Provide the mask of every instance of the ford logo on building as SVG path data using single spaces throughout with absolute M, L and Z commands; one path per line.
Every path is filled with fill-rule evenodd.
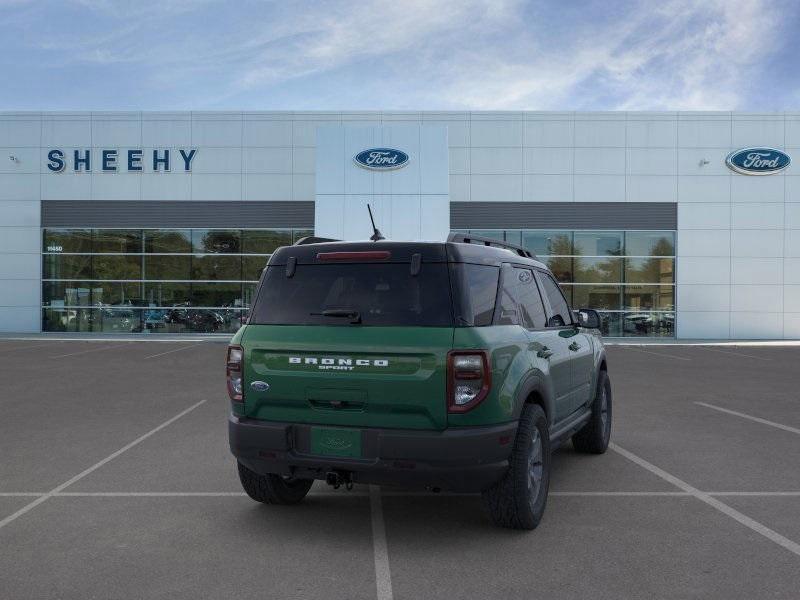
M 361 151 L 354 156 L 354 161 L 361 167 L 374 170 L 389 170 L 401 168 L 408 163 L 409 157 L 407 153 L 396 149 L 388 148 L 372 148 Z
M 785 169 L 790 165 L 791 161 L 790 157 L 782 151 L 776 149 L 755 147 L 737 150 L 728 155 L 726 159 L 726 163 L 729 168 L 739 173 L 749 175 L 767 175 L 779 172 Z

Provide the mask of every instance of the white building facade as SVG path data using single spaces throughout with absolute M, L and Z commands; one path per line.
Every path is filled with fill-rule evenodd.
M 469 232 L 526 246 L 551 265 L 573 306 L 599 309 L 608 337 L 659 337 L 685 339 L 800 339 L 800 165 L 789 162 L 800 153 L 800 113 L 662 112 L 559 113 L 555 112 L 286 112 L 54 113 L 0 113 L 0 332 L 172 333 L 234 331 L 246 316 L 260 272 L 273 249 L 311 234 L 348 239 L 368 238 L 371 232 L 365 204 L 372 204 L 378 225 L 388 238 L 442 240 L 451 231 Z M 359 163 L 354 157 L 370 149 L 390 153 L 389 169 Z M 725 158 L 745 148 L 732 162 L 755 167 L 732 169 Z

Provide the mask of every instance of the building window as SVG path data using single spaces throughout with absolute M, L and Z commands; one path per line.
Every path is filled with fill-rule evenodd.
M 517 230 L 468 230 L 471 234 L 509 242 L 529 249 L 550 268 L 573 308 L 593 308 L 601 314 L 603 335 L 611 337 L 675 337 L 675 231 Z
M 42 330 L 50 331 L 89 332 L 234 333 L 246 318 L 260 274 L 272 252 L 305 236 L 314 235 L 312 230 L 297 228 L 263 230 L 192 229 L 43 229 Z

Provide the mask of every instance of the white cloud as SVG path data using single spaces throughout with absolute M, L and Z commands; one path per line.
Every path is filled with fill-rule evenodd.
M 428 45 L 438 45 L 445 39 L 455 35 L 464 43 L 463 34 L 471 29 L 476 19 L 480 19 L 485 27 L 493 27 L 505 22 L 518 2 L 478 0 L 439 0 L 435 2 L 416 0 L 396 3 L 379 2 L 362 4 L 345 3 L 332 10 L 326 5 L 320 5 L 288 19 L 292 25 L 276 28 L 281 35 L 276 39 L 275 31 L 270 31 L 265 37 L 270 46 L 257 55 L 242 75 L 240 82 L 246 88 L 339 68 L 353 62 L 381 58 L 399 54 L 395 60 L 402 60 L 404 54 L 418 55 Z
M 246 90 L 334 70 L 368 58 L 402 61 L 405 54 L 414 60 L 415 71 L 399 79 L 386 76 L 386 87 L 404 87 L 405 95 L 418 94 L 420 106 L 451 107 L 479 109 L 537 109 L 580 108 L 674 110 L 739 108 L 745 100 L 753 70 L 777 48 L 775 32 L 780 28 L 781 10 L 765 10 L 757 3 L 733 4 L 720 0 L 711 0 L 701 3 L 683 0 L 661 3 L 655 11 L 647 1 L 625 12 L 618 21 L 576 22 L 571 37 L 554 38 L 547 30 L 547 25 L 536 22 L 536 9 L 523 14 L 523 5 L 516 2 L 417 2 L 414 6 L 368 5 L 366 9 L 341 8 L 333 13 L 308 12 L 292 28 L 299 41 L 282 50 L 272 46 L 245 68 L 238 82 Z M 382 76 L 364 71 L 365 79 Z
M 290 90 L 282 101 L 315 108 L 558 109 L 731 109 L 748 107 L 761 64 L 783 50 L 785 11 L 798 11 L 793 4 L 773 4 L 767 11 L 760 2 L 734 4 L 719 0 L 664 0 L 659 3 L 618 0 L 612 4 L 590 1 L 584 5 L 515 0 L 454 0 L 357 3 L 347 2 L 252 3 L 222 6 L 202 0 L 162 0 L 121 5 L 107 0 L 77 0 L 78 18 L 45 29 L 33 26 L 25 42 L 47 54 L 47 67 L 89 64 L 108 69 L 112 79 L 138 70 L 141 86 L 158 90 L 159 97 L 192 98 L 203 108 L 252 103 L 253 99 L 274 97 L 275 90 Z
M 774 33 L 781 11 L 765 11 L 756 3 L 734 5 L 718 0 L 698 4 L 691 2 L 667 2 L 655 13 L 645 7 L 627 12 L 624 20 L 583 28 L 580 36 L 539 50 L 526 61 L 511 62 L 498 52 L 476 56 L 454 76 L 448 89 L 450 103 L 466 100 L 465 104 L 477 108 L 581 108 L 673 110 L 737 108 L 742 102 L 747 83 L 758 61 L 767 59 L 776 46 Z
M 653 57 L 662 57 L 669 67 L 655 71 L 655 76 L 639 71 L 626 72 L 623 82 L 635 79 L 632 93 L 621 104 L 621 108 L 634 109 L 656 103 L 660 107 L 673 107 L 679 109 L 713 109 L 736 108 L 741 104 L 753 67 L 757 68 L 760 61 L 767 59 L 775 49 L 773 33 L 779 26 L 780 11 L 765 10 L 757 3 L 734 4 L 719 1 L 704 4 L 702 9 L 676 20 L 683 23 L 683 30 L 672 27 L 667 28 L 668 36 L 660 36 L 660 42 L 653 50 Z M 673 83 L 665 88 L 665 71 L 669 71 Z

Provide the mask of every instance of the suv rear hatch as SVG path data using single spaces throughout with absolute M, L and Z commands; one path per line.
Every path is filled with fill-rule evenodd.
M 326 244 L 283 248 L 276 253 L 263 276 L 248 327 L 243 334 L 245 415 L 253 418 L 296 423 L 418 429 L 444 429 L 447 423 L 446 400 L 446 360 L 453 341 L 453 316 L 448 268 L 443 245 L 385 243 L 361 244 Z M 258 391 L 250 387 L 253 381 L 265 382 L 270 388 Z

